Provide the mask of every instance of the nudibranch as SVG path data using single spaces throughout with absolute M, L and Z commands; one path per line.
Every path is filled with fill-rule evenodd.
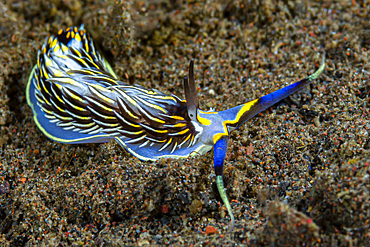
M 133 155 L 144 161 L 156 160 L 160 158 L 185 158 L 197 154 L 203 154 L 214 148 L 214 164 L 217 188 L 230 216 L 232 224 L 230 230 L 234 227 L 234 216 L 224 188 L 223 177 L 223 167 L 227 150 L 228 141 L 231 132 L 239 128 L 243 123 L 257 114 L 306 86 L 318 77 L 325 67 L 324 56 L 320 66 L 316 72 L 302 80 L 264 96 L 224 111 L 203 111 L 199 109 L 199 103 L 196 91 L 194 76 L 194 62 L 190 62 L 188 76 L 183 79 L 185 95 L 185 100 L 140 86 L 133 86 L 120 81 L 105 58 L 97 51 L 91 38 L 82 26 L 69 28 L 65 30 L 61 29 L 56 36 L 50 37 L 37 54 L 37 62 L 30 75 L 26 92 L 27 101 L 33 112 L 36 125 L 50 139 L 58 142 L 71 144 L 88 143 L 103 143 L 114 139 L 124 148 Z

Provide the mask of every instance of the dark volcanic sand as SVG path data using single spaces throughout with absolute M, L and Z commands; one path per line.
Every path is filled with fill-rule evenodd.
M 370 106 L 369 96 L 370 92 L 370 29 L 368 1 L 322 1 L 211 1 L 207 3 L 195 1 L 166 1 L 130 2 L 65 0 L 61 1 L 17 1 L 5 0 L 0 3 L 0 218 L 0 246 L 44 245 L 58 246 L 95 245 L 99 246 L 150 245 L 242 245 L 295 246 L 299 245 L 336 246 L 365 246 L 370 244 L 369 224 Z M 315 83 L 257 116 L 232 134 L 224 174 L 227 191 L 236 217 L 236 226 L 232 234 L 226 234 L 229 218 L 216 189 L 211 153 L 186 160 L 163 159 L 157 162 L 141 162 L 113 142 L 93 145 L 65 145 L 48 140 L 37 128 L 25 98 L 26 83 L 38 50 L 46 38 L 60 29 L 83 23 L 121 79 L 131 84 L 138 84 L 183 97 L 181 80 L 186 73 L 190 59 L 195 58 L 195 76 L 202 109 L 223 110 L 281 88 L 315 71 L 320 63 L 320 51 L 326 50 L 326 70 Z

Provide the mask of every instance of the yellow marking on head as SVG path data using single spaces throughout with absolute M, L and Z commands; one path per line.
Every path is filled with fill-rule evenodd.
M 77 27 L 74 27 L 74 32 L 77 33 L 78 31 Z
M 72 29 L 69 27 L 65 30 L 68 32 Z
M 210 125 L 211 123 L 211 121 L 210 120 L 199 116 L 199 114 L 197 114 L 197 120 L 203 125 Z
M 214 145 L 219 139 L 220 141 L 221 137 L 226 136 L 229 134 L 222 133 L 218 133 L 214 135 L 213 137 L 213 141 Z
M 70 36 L 70 32 L 68 31 L 67 31 L 66 37 L 68 40 Z
M 75 36 L 75 32 L 71 31 L 71 38 L 73 39 Z
M 81 42 L 81 35 L 80 37 L 79 33 L 76 33 L 75 39 L 79 42 Z
M 252 106 L 256 104 L 259 99 L 254 99 L 256 100 L 253 100 L 244 104 L 243 105 L 243 106 L 239 111 L 236 116 L 234 120 L 229 120 L 223 121 L 224 131 L 226 132 L 222 133 L 218 133 L 213 136 L 213 143 L 215 144 L 221 137 L 229 135 L 227 127 L 227 124 L 233 124 L 237 123 L 244 114 L 245 112 L 249 111 Z
M 58 31 L 58 35 L 61 35 L 63 33 L 63 29 L 61 29 Z

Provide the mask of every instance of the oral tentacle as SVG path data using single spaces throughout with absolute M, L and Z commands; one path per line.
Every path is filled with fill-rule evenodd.
M 226 193 L 225 191 L 223 179 L 223 167 L 226 155 L 227 150 L 228 140 L 229 138 L 225 136 L 219 139 L 214 146 L 214 167 L 216 175 L 216 182 L 219 194 L 227 210 L 230 217 L 231 225 L 228 230 L 230 233 L 233 229 L 235 224 L 235 218 L 233 214 L 231 206 Z
M 224 123 L 231 129 L 237 129 L 246 121 L 280 101 L 286 98 L 310 84 L 313 81 L 322 73 L 325 68 L 325 53 L 322 58 L 321 64 L 318 70 L 309 76 L 301 80 L 283 88 L 275 91 L 260 98 L 246 103 L 232 108 L 218 113 L 225 119 Z

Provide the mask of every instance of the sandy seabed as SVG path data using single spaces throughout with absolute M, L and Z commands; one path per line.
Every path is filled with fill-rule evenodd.
M 54 1 L 18 1 L 4 0 L 0 5 L 0 246 L 73 246 L 82 245 L 105 246 L 144 246 L 148 245 L 209 246 L 247 245 L 258 246 L 369 246 L 370 201 L 369 197 L 370 145 L 370 24 L 369 20 L 370 6 L 369 1 L 170 1 L 84 1 L 78 0 Z M 116 143 L 81 145 L 66 145 L 50 141 L 37 128 L 25 97 L 25 90 L 29 74 L 36 61 L 37 51 L 48 36 L 55 34 L 59 29 L 83 24 L 121 80 L 130 84 L 137 84 L 183 97 L 182 79 L 186 74 L 190 59 L 195 59 L 195 76 L 202 109 L 223 110 L 269 93 L 307 76 L 318 68 L 322 53 L 326 51 L 326 70 L 312 85 L 261 113 L 231 135 L 224 176 L 227 191 L 236 219 L 235 229 L 227 234 L 229 218 L 216 189 L 212 153 L 184 160 L 164 159 L 154 162 L 142 162 L 125 151 Z

